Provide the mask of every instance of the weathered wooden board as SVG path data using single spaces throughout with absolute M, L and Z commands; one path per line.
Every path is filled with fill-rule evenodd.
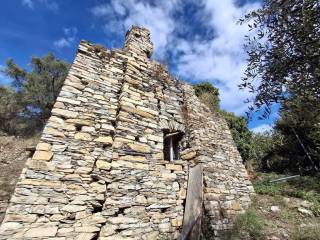
M 187 195 L 184 215 L 183 226 L 181 235 L 180 239 L 183 240 L 189 239 L 196 240 L 200 239 L 201 227 L 201 217 L 203 201 L 203 171 L 202 164 L 198 164 L 198 165 L 191 169 L 190 169 L 188 182 Z

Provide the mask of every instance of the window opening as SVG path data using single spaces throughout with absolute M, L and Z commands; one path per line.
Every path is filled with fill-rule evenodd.
M 174 161 L 179 159 L 180 157 L 180 142 L 182 138 L 182 132 L 178 131 L 174 132 L 164 131 L 164 155 L 164 159 L 170 161 Z

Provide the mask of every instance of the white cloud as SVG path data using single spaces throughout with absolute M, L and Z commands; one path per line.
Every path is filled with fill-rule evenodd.
M 76 38 L 77 32 L 78 32 L 77 28 L 73 27 L 69 28 L 63 28 L 64 36 L 57 40 L 53 43 L 55 47 L 60 48 L 71 47 L 74 42 Z
M 192 79 L 198 81 L 210 81 L 220 90 L 221 102 L 222 108 L 242 115 L 247 109 L 248 106 L 243 102 L 249 97 L 252 97 L 249 93 L 238 89 L 244 69 L 246 65 L 246 56 L 243 48 L 244 40 L 244 36 L 248 31 L 247 25 L 240 26 L 236 22 L 247 12 L 260 6 L 256 3 L 246 3 L 239 6 L 232 0 L 225 0 L 221 1 L 213 0 L 193 0 L 157 1 L 152 4 L 146 1 L 134 0 L 121 1 L 111 0 L 111 3 L 99 5 L 95 6 L 91 11 L 95 16 L 105 21 L 104 31 L 123 35 L 125 30 L 129 29 L 131 25 L 140 25 L 146 27 L 151 31 L 151 35 L 154 45 L 155 58 L 163 58 L 168 50 L 173 56 L 172 64 L 176 66 L 177 71 L 176 73 L 184 79 Z M 182 31 L 193 31 L 188 29 L 188 20 L 178 22 L 174 13 L 181 10 L 181 5 L 188 3 L 192 3 L 198 6 L 196 15 L 204 27 L 214 32 L 214 37 L 206 39 L 200 35 L 191 39 L 187 39 L 177 33 Z
M 262 133 L 272 130 L 272 126 L 269 124 L 262 124 L 262 125 L 255 127 L 251 129 L 250 130 L 255 133 Z
M 124 34 L 125 30 L 129 29 L 133 25 L 137 25 L 145 27 L 150 30 L 153 43 L 156 50 L 155 54 L 160 57 L 165 51 L 168 44 L 168 40 L 175 27 L 174 19 L 171 17 L 171 13 L 176 5 L 177 1 L 157 1 L 157 3 L 153 5 L 144 1 L 134 0 L 120 1 L 112 0 L 111 3 L 102 4 L 94 7 L 91 11 L 96 17 L 104 18 L 106 22 L 104 29 L 105 31 L 121 33 Z
M 54 41 L 54 46 L 58 48 L 70 47 L 71 45 L 70 41 L 66 38 L 64 37 L 63 37 L 58 40 Z
M 22 0 L 22 5 L 27 7 L 31 9 L 34 9 L 34 5 L 32 0 Z
M 48 9 L 52 11 L 57 11 L 59 8 L 59 6 L 56 1 L 52 0 L 21 0 L 22 5 L 30 9 L 34 10 L 35 8 L 35 4 L 39 5 L 40 4 L 41 4 Z
M 247 12 L 258 7 L 258 4 L 246 4 L 241 7 L 235 5 L 235 3 L 231 0 L 218 1 L 212 0 L 210 1 L 204 1 L 204 11 L 210 13 L 207 22 L 208 26 L 214 30 L 215 36 L 213 39 L 204 42 L 201 40 L 196 40 L 190 43 L 185 41 L 183 45 L 183 49 L 177 48 L 183 54 L 177 58 L 177 65 L 180 76 L 192 78 L 202 81 L 211 81 L 215 83 L 215 86 L 219 88 L 221 99 L 221 107 L 227 110 L 235 112 L 237 114 L 242 114 L 247 108 L 243 101 L 252 95 L 244 91 L 239 91 L 238 86 L 240 84 L 242 75 L 246 64 L 246 57 L 243 48 L 244 36 L 248 31 L 247 25 L 240 26 L 236 22 Z

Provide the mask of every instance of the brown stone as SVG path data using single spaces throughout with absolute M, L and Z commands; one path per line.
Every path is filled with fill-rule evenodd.
M 80 140 L 87 141 L 91 141 L 92 139 L 91 135 L 89 133 L 79 132 L 80 133 L 76 133 L 74 137 L 75 139 Z
M 142 156 L 126 155 L 124 156 L 122 156 L 121 155 L 120 160 L 135 161 L 140 162 L 144 162 L 146 161 L 146 157 Z
M 94 123 L 93 122 L 89 120 L 79 119 L 67 119 L 66 122 L 69 123 L 77 124 L 79 125 L 90 126 Z
M 181 159 L 186 160 L 190 160 L 194 158 L 195 158 L 197 153 L 194 151 L 187 153 L 183 155 L 181 155 Z
M 42 160 L 47 161 L 51 160 L 51 159 L 53 155 L 53 153 L 49 151 L 35 151 L 34 155 L 33 156 L 33 160 Z
M 146 145 L 138 144 L 131 143 L 127 145 L 130 146 L 128 147 L 134 151 L 144 153 L 150 153 L 151 151 L 151 150 L 150 146 Z
M 47 143 L 38 143 L 36 149 L 38 150 L 45 151 L 49 151 L 51 147 L 51 145 Z
M 73 112 L 68 110 L 58 109 L 59 108 L 55 108 L 52 110 L 52 114 L 55 116 L 59 116 L 67 118 L 75 118 L 79 115 L 78 114 L 77 112 Z
M 125 168 L 137 169 L 148 170 L 149 168 L 148 164 L 137 163 L 133 162 L 125 161 L 115 160 L 117 161 L 113 160 L 111 164 L 112 168 L 127 167 Z
M 38 179 L 21 179 L 18 183 L 18 185 L 27 185 L 40 186 L 57 187 L 61 187 L 61 182 L 59 181 L 46 180 Z
M 99 142 L 105 144 L 112 144 L 113 142 L 113 141 L 112 137 L 108 136 L 102 137 L 103 136 L 99 137 L 94 140 L 95 142 Z
M 166 169 L 170 170 L 181 171 L 182 171 L 182 166 L 181 165 L 171 164 L 166 164 Z
M 64 138 L 65 136 L 66 135 L 62 132 L 53 128 L 52 128 L 49 127 L 45 129 L 44 133 L 45 133 L 55 136 Z
M 99 169 L 110 170 L 111 168 L 111 163 L 107 162 L 103 160 L 97 160 L 96 165 Z
M 182 226 L 183 218 L 184 217 L 180 216 L 176 218 L 171 220 L 171 222 L 172 226 L 177 227 Z
M 239 201 L 233 201 L 231 207 L 233 210 L 241 210 L 242 209 L 241 205 Z
M 135 108 L 124 106 L 123 105 L 122 110 L 135 114 L 136 114 L 142 117 L 149 118 L 154 118 L 154 115 L 151 114 L 142 110 Z

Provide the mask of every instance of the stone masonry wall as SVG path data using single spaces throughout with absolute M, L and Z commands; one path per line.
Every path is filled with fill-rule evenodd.
M 176 239 L 181 231 L 183 219 L 189 168 L 200 162 L 204 164 L 205 208 L 217 235 L 223 230 L 232 227 L 232 220 L 237 213 L 243 211 L 250 203 L 250 195 L 253 191 L 246 172 L 225 121 L 217 115 L 213 115 L 207 107 L 198 100 L 191 86 L 172 79 L 161 65 L 149 59 L 152 49 L 149 31 L 143 28 L 133 27 L 127 34 L 124 48 L 110 50 L 81 41 L 77 54 L 61 91 L 32 158 L 28 160 L 17 184 L 0 231 L 0 239 L 120 239 L 159 239 L 165 237 Z M 163 130 L 179 131 L 183 132 L 181 159 L 171 162 L 163 160 Z
M 184 85 L 185 99 L 185 103 L 187 106 L 187 128 L 189 131 L 189 142 L 191 147 L 185 150 L 192 159 L 193 164 L 202 163 L 204 172 L 204 201 L 205 213 L 211 221 L 212 228 L 215 230 L 215 234 L 218 236 L 226 230 L 232 228 L 232 221 L 236 215 L 240 213 L 250 205 L 250 196 L 254 191 L 250 181 L 248 179 L 247 173 L 242 161 L 241 157 L 236 147 L 226 121 L 217 114 L 211 112 L 207 106 L 198 100 L 194 93 L 192 86 Z

